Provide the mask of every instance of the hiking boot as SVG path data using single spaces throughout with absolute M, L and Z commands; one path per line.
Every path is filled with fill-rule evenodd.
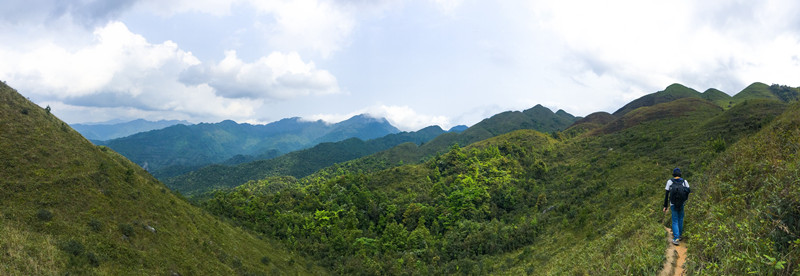
M 679 244 L 679 239 L 673 239 L 672 242 L 674 245 L 678 246 Z

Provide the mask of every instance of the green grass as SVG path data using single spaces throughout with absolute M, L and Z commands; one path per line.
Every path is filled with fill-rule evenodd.
M 757 134 L 741 139 L 711 164 L 701 181 L 706 185 L 695 194 L 698 212 L 693 213 L 686 218 L 697 223 L 692 230 L 694 234 L 690 251 L 690 271 L 699 274 L 728 274 L 788 275 L 798 273 L 800 250 L 800 188 L 800 156 L 800 105 L 795 103 Z
M 51 113 L 26 100 L 13 89 L 3 84 L 0 88 L 0 172 L 0 231 L 3 237 L 0 245 L 0 275 L 61 274 L 100 274 L 104 275 L 137 274 L 163 275 L 175 272 L 185 275 L 273 274 L 277 271 L 301 274 L 325 274 L 323 270 L 301 256 L 287 252 L 281 245 L 230 225 L 193 206 L 170 192 L 166 187 L 133 163 L 108 148 L 94 146 Z M 260 260 L 265 257 L 271 260 L 267 265 Z

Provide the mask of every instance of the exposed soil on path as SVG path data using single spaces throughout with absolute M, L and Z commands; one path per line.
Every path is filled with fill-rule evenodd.
M 665 253 L 666 257 L 663 269 L 659 275 L 664 276 L 677 276 L 684 275 L 684 266 L 686 259 L 686 245 L 682 240 L 679 246 L 675 246 L 675 245 L 671 243 L 672 237 L 672 231 L 669 227 L 665 227 L 667 234 L 667 238 L 668 246 Z

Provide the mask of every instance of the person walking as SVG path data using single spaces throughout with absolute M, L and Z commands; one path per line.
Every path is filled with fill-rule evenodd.
M 690 187 L 687 181 L 682 178 L 682 174 L 680 168 L 675 168 L 672 174 L 673 178 L 667 181 L 665 189 L 666 190 L 663 208 L 663 212 L 666 213 L 668 206 L 671 211 L 673 238 L 672 243 L 677 246 L 678 245 L 684 230 L 683 224 L 685 211 L 685 202 L 688 198 L 689 193 L 691 193 Z

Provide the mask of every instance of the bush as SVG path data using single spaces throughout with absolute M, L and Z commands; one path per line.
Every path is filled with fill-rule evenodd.
M 99 221 L 95 219 L 92 219 L 88 224 L 92 231 L 96 232 L 100 232 L 102 229 L 102 223 Z
M 94 267 L 98 267 L 100 263 L 100 261 L 96 254 L 93 252 L 88 252 L 86 255 L 90 265 Z
M 66 252 L 74 256 L 78 256 L 84 253 L 84 246 L 80 242 L 73 239 L 71 239 L 63 244 L 62 243 L 61 249 Z
M 128 237 L 130 237 L 134 236 L 135 233 L 134 228 L 132 225 L 123 223 L 118 224 L 118 228 L 122 234 Z
M 39 220 L 47 222 L 48 221 L 52 220 L 53 214 L 48 210 L 44 209 L 40 209 L 37 213 L 37 217 Z

